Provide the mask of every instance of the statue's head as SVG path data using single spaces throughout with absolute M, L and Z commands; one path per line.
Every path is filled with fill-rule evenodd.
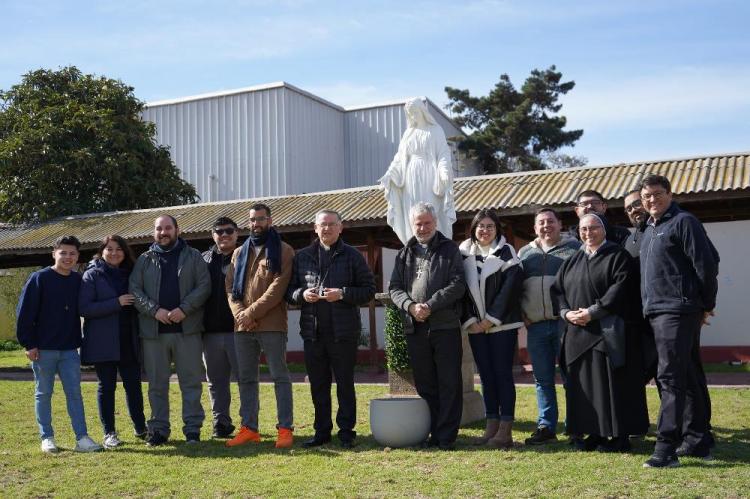
M 409 127 L 419 127 L 429 125 L 436 125 L 437 123 L 430 113 L 427 106 L 426 101 L 421 98 L 415 98 L 406 102 L 404 107 Z

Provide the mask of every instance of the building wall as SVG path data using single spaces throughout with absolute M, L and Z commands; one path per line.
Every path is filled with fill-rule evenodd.
M 330 190 L 351 187 L 350 178 L 344 165 L 343 112 L 330 106 L 301 94 L 291 89 L 285 89 L 286 146 L 289 156 L 288 180 L 289 192 L 297 194 Z
M 289 177 L 290 162 L 287 139 L 288 130 L 285 120 L 285 87 L 268 89 L 151 107 L 144 109 L 143 118 L 156 124 L 158 144 L 170 146 L 172 159 L 180 170 L 183 178 L 194 185 L 202 200 L 206 202 L 249 198 L 261 196 L 290 194 Z

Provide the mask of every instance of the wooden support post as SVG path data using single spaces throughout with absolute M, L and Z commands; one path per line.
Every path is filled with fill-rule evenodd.
M 377 332 L 376 311 L 375 306 L 376 302 L 373 298 L 369 303 L 369 328 L 370 366 L 373 372 L 378 371 L 377 346 Z M 368 231 L 367 238 L 367 256 L 368 264 L 376 279 L 381 278 L 376 267 L 377 262 L 374 238 L 372 231 Z

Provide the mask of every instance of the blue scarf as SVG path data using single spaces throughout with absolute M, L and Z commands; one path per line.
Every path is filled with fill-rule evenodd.
M 254 237 L 250 236 L 242 245 L 238 256 L 235 263 L 233 287 L 232 288 L 232 299 L 235 301 L 242 301 L 245 291 L 245 280 L 248 256 L 254 249 L 256 243 L 264 244 L 256 238 L 257 243 L 253 241 Z M 266 257 L 269 263 L 269 271 L 275 274 L 281 273 L 281 239 L 274 227 L 270 227 L 267 232 L 265 240 Z

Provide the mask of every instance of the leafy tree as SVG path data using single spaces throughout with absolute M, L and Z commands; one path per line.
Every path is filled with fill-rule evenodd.
M 499 81 L 486 97 L 472 96 L 468 90 L 444 87 L 450 101 L 446 108 L 456 115 L 455 122 L 472 132 L 468 138 L 459 144 L 459 149 L 467 151 L 479 161 L 485 173 L 501 173 L 542 169 L 547 167 L 542 155 L 573 144 L 584 134 L 582 130 L 564 130 L 567 121 L 565 117 L 557 114 L 563 105 L 558 102 L 559 97 L 572 89 L 575 85 L 574 81 L 561 82 L 562 74 L 553 66 L 543 71 L 534 69 L 519 91 L 512 84 L 507 74 L 501 75 Z
M 24 75 L 21 83 L 6 91 L 0 91 L 0 219 L 13 223 L 42 221 L 64 215 L 152 207 L 196 202 L 198 198 L 194 186 L 181 179 L 167 148 L 155 144 L 155 125 L 141 120 L 140 113 L 145 105 L 133 95 L 133 88 L 119 81 L 100 76 L 82 74 L 76 67 L 71 66 L 55 71 L 40 69 Z

